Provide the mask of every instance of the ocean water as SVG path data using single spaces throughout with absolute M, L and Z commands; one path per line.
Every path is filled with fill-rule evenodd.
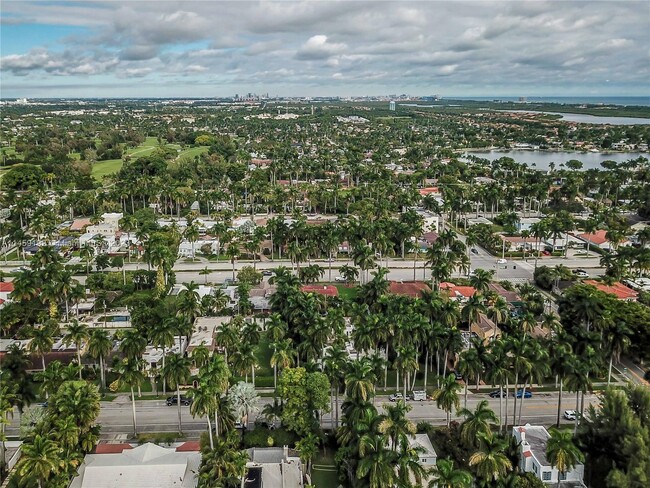
M 650 106 L 650 96 L 589 96 L 587 97 L 526 97 L 526 101 L 530 103 L 549 103 L 572 104 L 591 104 L 596 105 L 600 104 L 609 105 L 636 106 Z M 498 100 L 501 101 L 515 102 L 519 102 L 519 97 L 453 97 L 445 97 L 440 101 L 461 100 L 492 101 Z

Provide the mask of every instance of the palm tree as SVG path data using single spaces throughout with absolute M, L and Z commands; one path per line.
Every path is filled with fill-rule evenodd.
M 239 419 L 244 420 L 245 418 L 245 425 L 247 428 L 249 414 L 257 410 L 258 396 L 253 385 L 249 383 L 240 382 L 229 389 L 228 398 Z
M 312 460 L 318 451 L 318 447 L 320 443 L 320 438 L 310 431 L 307 435 L 302 437 L 296 444 L 296 448 L 299 453 L 301 461 L 306 465 L 306 471 L 311 477 Z
M 77 357 L 77 363 L 79 366 L 79 379 L 82 379 L 81 372 L 81 346 L 83 342 L 88 340 L 90 336 L 88 329 L 88 324 L 80 323 L 76 320 L 74 320 L 69 324 L 67 326 L 67 333 L 64 337 L 64 342 L 66 345 L 75 344 Z
M 88 345 L 88 352 L 90 356 L 100 361 L 100 375 L 102 388 L 106 389 L 105 368 L 105 362 L 106 356 L 112 351 L 113 344 L 108 332 L 102 329 L 94 329 L 90 334 Z
M 206 382 L 200 380 L 198 388 L 191 388 L 189 391 L 189 395 L 193 400 L 190 406 L 190 412 L 193 417 L 197 416 L 201 417 L 206 416 L 208 427 L 208 434 L 211 450 L 214 446 L 211 423 L 211 416 L 216 408 L 216 402 L 215 393 L 211 390 L 210 385 Z
M 474 274 L 470 278 L 470 285 L 474 287 L 479 293 L 484 294 L 488 291 L 491 282 L 494 274 L 494 270 L 485 270 L 478 268 L 474 270 Z
M 438 408 L 444 410 L 447 415 L 447 427 L 450 427 L 452 408 L 460 409 L 460 405 L 458 393 L 461 388 L 461 386 L 456 382 L 454 374 L 450 374 L 441 381 L 440 387 L 435 390 L 432 397 L 436 402 Z
M 364 359 L 353 361 L 348 364 L 348 370 L 345 377 L 346 393 L 349 398 L 367 401 L 371 399 L 374 395 L 374 377 L 371 364 Z
M 297 354 L 295 350 L 292 346 L 292 339 L 285 339 L 272 343 L 271 346 L 273 350 L 273 353 L 270 359 L 270 365 L 274 370 L 274 388 L 277 388 L 277 376 L 278 368 L 283 369 L 290 367 L 293 365 Z
M 475 408 L 473 412 L 465 408 L 459 410 L 458 415 L 465 417 L 465 421 L 461 424 L 460 437 L 464 444 L 469 447 L 476 447 L 476 441 L 480 434 L 487 435 L 491 435 L 491 429 L 493 424 L 497 422 L 497 418 L 493 410 L 490 408 L 487 400 L 482 400 Z
M 199 275 L 201 275 L 205 277 L 204 280 L 204 284 L 207 285 L 208 283 L 208 278 L 212 271 L 206 266 L 201 270 L 199 271 Z
M 236 261 L 240 256 L 240 251 L 237 244 L 233 242 L 229 244 L 228 248 L 226 250 L 226 254 L 230 260 L 232 267 L 232 280 L 235 281 L 235 265 Z
M 552 467 L 556 467 L 558 471 L 557 487 L 560 485 L 561 475 L 573 469 L 578 464 L 584 461 L 584 456 L 580 450 L 576 447 L 572 434 L 570 430 L 560 430 L 555 428 L 551 428 L 549 433 L 550 437 L 547 442 L 546 455 Z
M 467 408 L 468 384 L 471 378 L 476 379 L 477 387 L 478 388 L 479 377 L 483 370 L 483 365 L 479 356 L 477 349 L 473 348 L 469 348 L 460 353 L 458 362 L 456 368 L 457 371 L 462 375 L 464 384 L 464 408 Z
M 423 486 L 423 479 L 427 476 L 428 472 L 426 468 L 420 463 L 420 454 L 425 451 L 422 447 L 410 446 L 408 438 L 402 438 L 397 453 L 397 469 L 399 486 L 409 487 L 414 486 Z
M 394 467 L 397 456 L 395 452 L 387 449 L 386 442 L 386 437 L 375 434 L 366 434 L 359 440 L 359 452 L 360 458 L 357 469 L 356 475 L 358 479 L 368 478 L 368 486 L 371 488 L 382 488 L 388 486 L 392 486 L 396 480 L 396 475 Z
M 143 369 L 143 361 L 136 358 L 124 358 L 118 366 L 119 379 L 118 380 L 119 384 L 125 384 L 129 386 L 131 391 L 132 408 L 134 436 L 137 436 L 137 429 L 136 412 L 134 386 L 138 386 L 138 388 L 145 379 L 142 369 Z
M 190 367 L 191 363 L 190 359 L 178 354 L 172 354 L 168 359 L 168 360 L 162 371 L 163 376 L 172 388 L 176 387 L 179 433 L 182 433 L 181 407 L 180 392 L 180 385 L 189 383 L 190 376 Z
M 61 448 L 54 441 L 37 433 L 31 443 L 25 442 L 21 447 L 22 454 L 17 471 L 20 476 L 24 476 L 29 475 L 35 477 L 39 488 L 43 488 L 48 479 L 58 473 L 63 468 L 63 461 L 60 456 L 62 455 Z
M 175 329 L 175 324 L 173 319 L 167 319 L 156 322 L 150 333 L 153 344 L 157 347 L 162 348 L 162 367 L 164 371 L 166 361 L 166 348 L 174 345 Z M 166 395 L 166 380 L 163 374 L 163 395 Z
M 390 440 L 390 446 L 393 451 L 397 451 L 403 440 L 414 435 L 416 431 L 415 425 L 406 417 L 407 413 L 411 410 L 411 406 L 406 404 L 404 400 L 400 400 L 394 405 L 388 405 L 384 408 L 386 412 L 383 416 L 378 428 L 380 433 L 387 436 Z
M 218 436 L 219 432 L 219 415 L 220 407 L 223 406 L 222 397 L 222 393 L 226 391 L 229 385 L 230 371 L 226 362 L 222 355 L 216 354 L 211 357 L 210 361 L 203 365 L 199 372 L 200 381 L 205 384 L 209 392 L 213 394 L 215 400 L 214 417 L 214 421 L 215 431 Z
M 86 261 L 86 274 L 89 274 L 90 266 L 90 262 L 95 252 L 95 248 L 87 242 L 81 247 L 80 252 L 80 257 Z
M 454 469 L 454 461 L 450 459 L 438 459 L 435 466 L 432 471 L 432 477 L 429 482 L 428 488 L 471 488 L 473 481 L 472 475 L 468 472 L 461 469 Z
M 38 328 L 34 327 L 30 332 L 31 340 L 28 346 L 28 350 L 33 353 L 41 354 L 42 366 L 42 370 L 45 371 L 45 361 L 44 357 L 46 353 L 50 352 L 54 343 L 53 332 L 49 326 L 44 325 Z
M 621 354 L 631 345 L 631 331 L 624 322 L 613 321 L 605 332 L 604 336 L 607 348 L 610 352 L 607 386 L 609 386 L 611 381 L 612 367 L 614 360 L 619 361 Z
M 478 436 L 481 446 L 480 450 L 471 455 L 469 459 L 469 466 L 474 467 L 478 476 L 491 486 L 499 480 L 505 477 L 506 473 L 512 469 L 512 464 L 505 452 L 506 444 L 502 439 L 496 436 L 480 434 Z

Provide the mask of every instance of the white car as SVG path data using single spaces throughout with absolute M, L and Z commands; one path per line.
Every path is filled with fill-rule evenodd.
M 389 401 L 394 402 L 401 400 L 405 399 L 404 398 L 402 394 L 403 393 L 395 393 L 389 396 Z
M 586 272 L 582 270 L 574 270 L 573 273 L 576 276 L 581 278 L 585 278 L 589 277 L 589 274 Z
M 498 259 L 497 262 L 497 264 L 506 264 L 507 262 L 507 260 L 505 259 Z
M 344 277 L 340 276 L 336 276 L 335 278 L 335 282 L 344 282 L 346 281 Z
M 577 412 L 574 410 L 565 410 L 563 415 L 566 420 L 575 421 L 577 417 Z

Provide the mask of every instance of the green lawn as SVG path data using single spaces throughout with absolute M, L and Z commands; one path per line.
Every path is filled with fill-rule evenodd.
M 102 180 L 104 176 L 115 173 L 121 169 L 123 162 L 121 159 L 116 159 L 112 160 L 108 160 L 94 163 L 91 174 L 94 178 L 98 180 Z
M 339 284 L 335 284 L 336 288 L 338 289 L 339 297 L 344 300 L 348 300 L 351 301 L 355 300 L 358 292 L 358 287 L 349 287 Z

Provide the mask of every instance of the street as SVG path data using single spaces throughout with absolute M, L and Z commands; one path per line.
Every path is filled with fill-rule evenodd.
M 111 402 L 101 402 L 101 409 L 98 421 L 102 426 L 102 440 L 116 440 L 123 439 L 133 431 L 132 420 L 132 408 L 129 395 L 122 395 Z M 178 428 L 177 406 L 166 406 L 164 399 L 136 401 L 136 412 L 139 432 L 176 432 Z M 556 421 L 558 392 L 535 392 L 532 398 L 524 400 L 522 423 L 540 424 L 548 426 Z M 427 421 L 435 425 L 443 425 L 446 421 L 446 413 L 437 408 L 435 401 L 428 400 L 421 402 L 408 402 L 412 409 L 407 416 L 414 422 Z M 181 407 L 183 427 L 183 431 L 189 439 L 198 437 L 202 431 L 207 430 L 207 422 L 199 418 L 193 418 L 189 412 L 189 407 Z M 494 412 L 499 416 L 499 398 L 491 399 L 487 393 L 473 394 L 469 393 L 467 407 L 472 411 L 481 400 L 487 400 Z M 562 411 L 576 408 L 575 395 L 570 393 L 564 393 Z M 17 435 L 19 415 L 15 415 L 7 427 L 7 435 Z M 589 404 L 598 404 L 598 395 L 588 393 L 585 397 L 585 410 Z M 382 404 L 390 404 L 387 396 L 377 396 L 375 403 L 383 414 Z M 328 412 L 322 416 L 322 426 L 328 429 L 331 425 L 331 416 Z M 258 404 L 259 410 L 273 401 L 271 397 L 260 397 Z M 509 423 L 512 424 L 512 411 L 514 397 L 508 398 Z M 250 415 L 251 424 L 255 421 L 256 413 Z M 452 413 L 452 420 L 463 420 Z M 462 391 L 460 397 L 460 406 L 464 405 Z M 569 424 L 573 423 L 563 419 L 563 423 Z M 42 408 L 37 405 L 30 408 Z M 505 397 L 503 403 L 505 411 Z

